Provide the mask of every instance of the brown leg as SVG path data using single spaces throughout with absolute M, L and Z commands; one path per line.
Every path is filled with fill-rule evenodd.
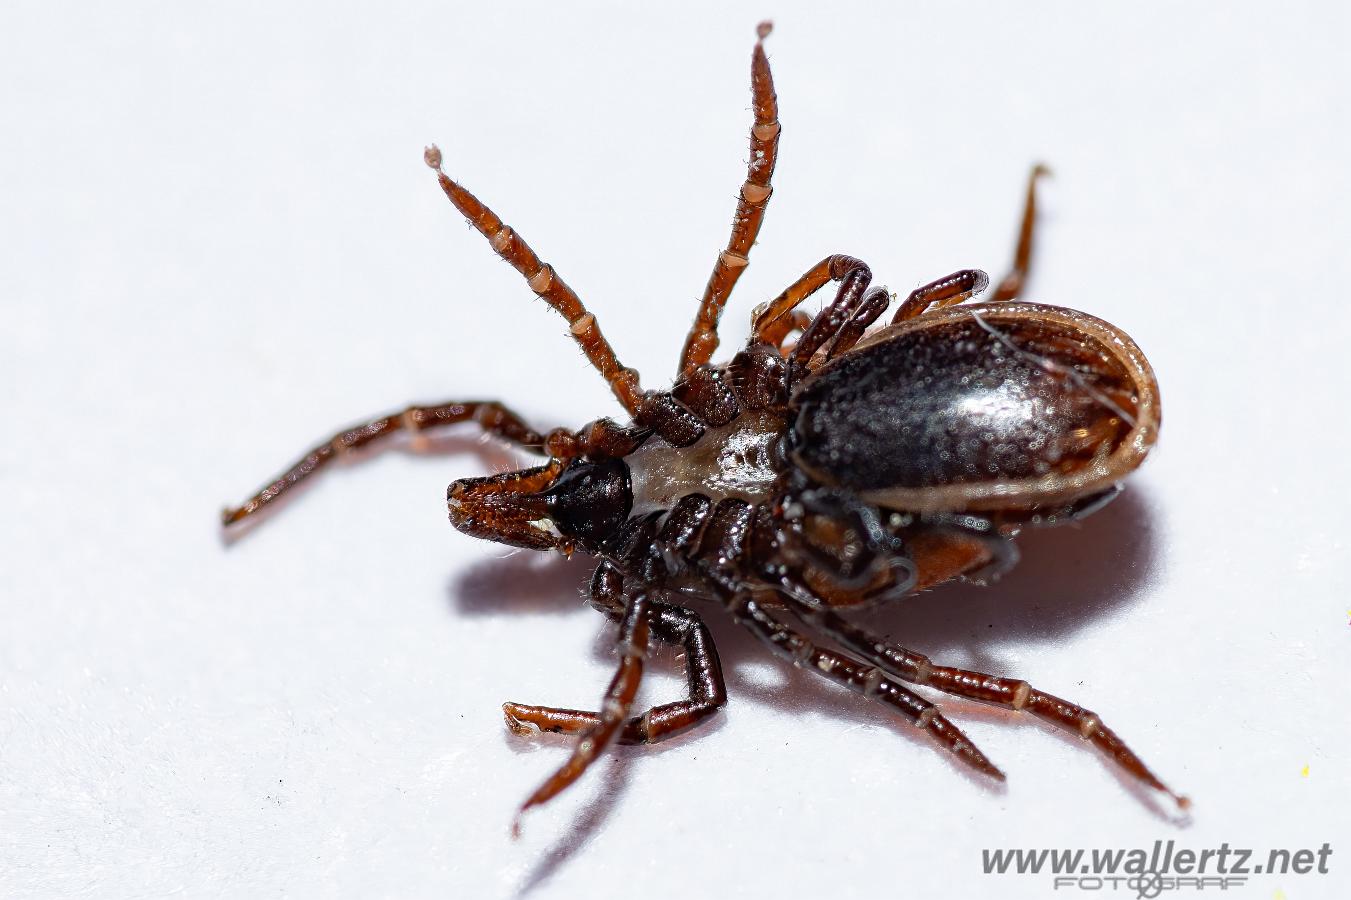
M 608 341 L 601 332 L 594 315 L 588 312 L 575 292 L 557 275 L 552 266 L 542 262 L 526 242 L 471 193 L 447 176 L 441 168 L 442 154 L 433 144 L 426 149 L 425 158 L 428 165 L 437 172 L 440 185 L 452 203 L 489 242 L 494 251 L 525 277 L 531 289 L 567 319 L 572 335 L 590 361 L 606 380 L 615 396 L 631 416 L 637 416 L 643 400 L 637 372 L 621 365 Z
M 726 701 L 726 691 L 719 658 L 709 631 L 699 616 L 685 607 L 649 600 L 648 621 L 652 635 L 667 644 L 684 647 L 689 699 L 655 707 L 640 717 L 628 719 L 620 736 L 620 743 L 653 743 L 687 730 L 715 713 Z M 502 706 L 508 726 L 517 733 L 526 734 L 532 726 L 542 731 L 573 734 L 600 725 L 599 713 L 507 702 Z M 706 498 L 686 497 L 672 510 L 656 541 L 678 553 L 697 535 L 711 507 Z M 590 589 L 590 605 L 618 622 L 626 612 L 623 571 L 614 562 L 602 561 L 594 574 Z
M 804 333 L 811 323 L 812 319 L 811 315 L 802 310 L 794 310 L 775 322 L 764 331 L 761 338 L 780 350 L 781 354 L 785 356 L 789 355 L 793 345 L 786 342 L 793 333 Z
M 754 120 L 750 136 L 750 155 L 747 178 L 741 189 L 731 235 L 726 249 L 721 252 L 705 289 L 695 321 L 689 333 L 681 356 L 679 374 L 686 374 L 709 361 L 718 344 L 717 329 L 719 318 L 738 279 L 749 263 L 748 256 L 758 234 L 772 190 L 771 179 L 776 161 L 780 129 L 773 80 L 762 42 L 772 28 L 768 21 L 758 26 L 758 37 L 752 59 L 752 84 Z
M 998 780 L 1004 780 L 1004 776 L 958 728 L 940 714 L 937 707 L 897 683 L 895 678 L 879 669 L 846 656 L 822 649 L 764 609 L 745 592 L 733 597 L 729 604 L 733 616 L 779 655 L 796 665 L 829 679 L 851 690 L 885 703 L 928 732 L 965 764 Z
M 687 609 L 653 601 L 648 619 L 652 635 L 665 643 L 681 646 L 684 651 L 689 699 L 655 706 L 642 715 L 627 719 L 617 741 L 626 744 L 654 743 L 679 734 L 708 719 L 726 703 L 726 692 L 719 659 L 709 631 L 698 615 Z M 527 734 L 532 727 L 540 731 L 571 734 L 598 727 L 602 720 L 598 713 L 507 702 L 502 706 L 508 726 L 518 734 Z
M 847 352 L 854 347 L 863 336 L 869 326 L 886 311 L 892 297 L 885 287 L 878 286 L 870 289 L 862 299 L 857 309 L 839 329 L 826 352 L 827 361 Z
M 841 281 L 860 268 L 867 272 L 867 266 L 860 260 L 844 254 L 837 254 L 826 258 L 811 268 L 772 301 L 757 308 L 752 317 L 752 330 L 755 339 L 774 343 L 769 337 L 782 332 L 778 330 L 784 327 L 782 320 L 789 316 L 796 308 L 824 285 L 833 280 Z
M 1031 171 L 1028 181 L 1024 211 L 1019 231 L 1019 236 L 1012 267 L 998 285 L 989 301 L 1006 301 L 1019 297 L 1030 270 L 1036 219 L 1036 185 L 1039 178 L 1050 174 L 1050 170 L 1042 164 L 1037 164 Z
M 430 429 L 473 420 L 488 433 L 536 452 L 544 450 L 545 437 L 527 426 L 516 414 L 495 401 L 469 401 L 410 407 L 400 413 L 383 416 L 344 430 L 309 451 L 285 472 L 239 507 L 222 510 L 222 524 L 228 526 L 250 517 L 338 458 L 353 450 L 369 445 L 397 432 L 421 433 Z
M 518 835 L 521 816 L 532 807 L 545 803 L 576 781 L 595 760 L 603 750 L 617 738 L 627 718 L 640 684 L 649 639 L 648 600 L 641 594 L 631 600 L 621 622 L 617 641 L 621 654 L 619 665 L 601 703 L 599 720 L 581 734 L 568 761 L 543 783 L 519 808 L 512 833 Z
M 900 306 L 891 324 L 902 322 L 919 316 L 932 306 L 943 307 L 960 303 L 985 289 L 989 282 L 988 276 L 981 270 L 962 270 L 915 289 Z
M 962 669 L 934 665 L 926 656 L 877 638 L 828 609 L 811 607 L 790 598 L 789 602 L 795 613 L 816 626 L 843 646 L 897 677 L 913 683 L 927 685 L 948 693 L 1024 711 L 1082 737 L 1104 752 L 1135 778 L 1154 789 L 1166 794 L 1183 810 L 1189 806 L 1188 799 L 1168 789 L 1097 715 L 1077 705 L 1035 689 L 1025 681 L 1000 677 Z

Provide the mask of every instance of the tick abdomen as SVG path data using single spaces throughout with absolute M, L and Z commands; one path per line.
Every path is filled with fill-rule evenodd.
M 794 460 L 820 482 L 868 494 L 887 492 L 917 498 L 947 496 L 946 504 L 980 486 L 1037 484 L 1041 491 L 1054 482 L 1093 480 L 1115 468 L 1107 464 L 1142 428 L 1151 442 L 1156 423 L 1153 390 L 1140 391 L 1140 384 L 1153 384 L 1131 365 L 1129 339 L 1117 332 L 1101 338 L 1085 332 L 1082 322 L 1064 323 L 1009 305 L 1005 309 L 953 309 L 946 321 L 896 330 L 825 367 L 795 394 Z

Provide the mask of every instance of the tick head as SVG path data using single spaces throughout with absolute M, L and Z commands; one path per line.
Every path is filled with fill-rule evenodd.
M 483 478 L 462 479 L 451 483 L 446 491 L 450 522 L 456 529 L 471 536 L 528 549 L 547 550 L 561 547 L 564 539 L 549 517 L 545 499 L 539 489 L 552 481 L 548 467 Z
M 558 549 L 568 553 L 575 547 L 594 551 L 626 521 L 633 504 L 628 467 L 619 459 L 591 460 L 579 459 L 566 464 L 555 461 L 546 466 L 484 478 L 463 479 L 450 484 L 446 492 L 451 525 L 465 534 L 523 548 L 541 550 Z

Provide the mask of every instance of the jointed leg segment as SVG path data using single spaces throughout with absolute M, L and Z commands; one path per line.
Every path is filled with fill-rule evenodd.
M 982 270 L 960 270 L 952 274 L 915 289 L 900 306 L 892 320 L 892 325 L 912 319 L 922 314 L 932 306 L 943 307 L 960 303 L 984 290 L 990 281 Z
M 788 342 L 788 337 L 795 332 L 804 333 L 811 323 L 812 316 L 799 308 L 784 316 L 765 329 L 759 337 L 777 348 L 786 355 L 791 351 L 791 346 Z
M 632 599 L 621 621 L 618 642 L 621 658 L 615 674 L 604 696 L 598 721 L 587 729 L 575 746 L 569 760 L 538 788 L 519 809 L 513 832 L 519 832 L 519 816 L 531 808 L 546 802 L 578 779 L 606 747 L 617 738 L 626 720 L 640 684 L 649 639 L 648 600 L 641 594 Z
M 1004 301 L 1014 299 L 1020 295 L 1030 270 L 1036 219 L 1036 185 L 1039 178 L 1050 174 L 1050 170 L 1043 164 L 1037 164 L 1030 173 L 1027 186 L 1025 205 L 1019 231 L 1019 236 L 1011 269 L 999 283 L 989 301 Z
M 738 279 L 749 263 L 749 253 L 758 234 L 772 190 L 771 180 L 777 157 L 780 129 L 776 97 L 771 73 L 762 42 L 770 33 L 771 23 L 760 23 L 752 64 L 752 83 L 754 119 L 750 137 L 750 155 L 747 178 L 741 189 L 731 235 L 727 247 L 721 252 L 705 289 L 696 318 L 682 352 L 678 373 L 685 374 L 708 362 L 718 345 L 717 329 L 719 318 Z
M 630 744 L 655 743 L 688 730 L 717 712 L 726 702 L 726 692 L 718 656 L 707 627 L 695 613 L 680 607 L 652 601 L 648 618 L 652 636 L 665 643 L 683 647 L 684 652 L 689 699 L 655 706 L 642 715 L 627 719 L 618 738 L 619 743 Z M 554 708 L 507 702 L 502 707 L 510 728 L 519 733 L 526 733 L 532 727 L 548 732 L 572 734 L 600 726 L 601 716 L 595 712 Z
M 1117 734 L 1105 726 L 1097 715 L 1077 705 L 1035 689 L 1025 681 L 1000 677 L 964 669 L 934 665 L 927 657 L 901 646 L 877 638 L 827 608 L 812 607 L 790 598 L 790 605 L 795 614 L 816 626 L 839 643 L 895 677 L 957 695 L 1027 712 L 1084 738 L 1105 753 L 1136 779 L 1172 798 L 1179 808 L 1185 809 L 1190 802 L 1164 785 L 1126 745 Z
M 796 665 L 809 670 L 851 690 L 885 703 L 928 732 L 966 764 L 998 780 L 1004 780 L 1004 775 L 957 727 L 941 715 L 936 706 L 897 683 L 897 679 L 878 668 L 819 647 L 764 608 L 745 592 L 733 596 L 729 604 L 733 617 L 769 646 L 773 651 Z
M 487 433 L 534 452 L 543 452 L 545 437 L 528 426 L 514 413 L 496 401 L 453 401 L 434 405 L 411 406 L 400 413 L 382 416 L 342 431 L 312 449 L 280 476 L 239 507 L 225 509 L 222 513 L 222 525 L 231 525 L 253 515 L 338 458 L 399 432 L 419 434 L 428 430 L 473 420 Z
M 494 251 L 525 277 L 531 289 L 567 319 L 572 335 L 590 361 L 606 380 L 615 396 L 631 416 L 637 417 L 643 399 L 637 372 L 623 367 L 601 331 L 594 315 L 588 312 L 577 295 L 557 274 L 551 265 L 542 262 L 525 241 L 474 195 L 447 176 L 441 167 L 441 151 L 434 145 L 426 149 L 425 158 L 428 165 L 437 172 L 440 185 L 451 202 L 489 242 Z
M 841 326 L 830 343 L 826 353 L 827 360 L 836 358 L 852 349 L 863 336 L 868 327 L 885 312 L 891 301 L 891 296 L 884 286 L 874 286 L 864 295 L 857 308 Z
M 844 254 L 837 254 L 824 259 L 805 273 L 771 302 L 758 309 L 753 318 L 752 325 L 755 339 L 779 345 L 785 336 L 800 320 L 797 315 L 797 307 L 831 280 L 841 282 L 835 300 L 819 314 L 811 319 L 790 357 L 805 366 L 816 351 L 857 317 L 864 317 L 868 323 L 885 308 L 885 303 L 873 311 L 875 297 L 865 294 L 872 278 L 870 268 L 860 260 Z

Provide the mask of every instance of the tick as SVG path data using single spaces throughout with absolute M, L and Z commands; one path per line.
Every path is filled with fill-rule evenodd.
M 577 735 L 570 758 L 524 801 L 520 812 L 546 802 L 576 781 L 610 744 L 657 742 L 707 722 L 728 701 L 718 655 L 700 609 L 720 609 L 782 659 L 884 705 L 926 732 L 963 763 L 996 780 L 1005 775 L 911 684 L 1020 711 L 1069 730 L 1101 750 L 1135 779 L 1186 807 L 1188 800 L 1168 789 L 1096 714 L 1017 679 L 945 666 L 852 623 L 847 614 L 958 578 L 989 581 L 1016 563 L 1014 538 L 1023 527 L 1057 525 L 1083 517 L 1109 501 L 1155 443 L 1160 423 L 1159 389 L 1144 353 L 1119 328 L 1079 311 L 1018 301 L 1031 261 L 1039 167 L 1031 171 L 1013 265 L 991 292 L 984 272 L 964 269 L 915 289 L 882 324 L 893 298 L 859 258 L 827 256 L 754 314 L 750 341 L 726 363 L 713 364 L 719 318 L 747 262 L 768 205 L 781 132 L 775 91 L 763 43 L 771 28 L 764 23 L 753 51 L 750 156 L 729 242 L 715 263 L 669 391 L 644 391 L 636 371 L 623 365 L 578 296 L 520 235 L 443 170 L 440 150 L 429 146 L 424 155 L 450 202 L 566 321 L 574 338 L 630 417 L 626 425 L 602 418 L 576 430 L 537 431 L 498 401 L 454 401 L 413 407 L 340 431 L 243 504 L 222 514 L 226 528 L 248 520 L 341 456 L 399 433 L 418 434 L 471 420 L 488 434 L 546 459 L 534 468 L 453 482 L 446 491 L 450 522 L 465 534 L 531 550 L 581 552 L 597 557 L 589 602 L 618 625 L 619 662 L 595 712 L 508 702 L 503 707 L 509 727 Z M 683 648 L 689 696 L 634 714 L 647 649 L 654 641 Z M 828 283 L 837 284 L 834 299 L 813 317 L 799 306 Z

